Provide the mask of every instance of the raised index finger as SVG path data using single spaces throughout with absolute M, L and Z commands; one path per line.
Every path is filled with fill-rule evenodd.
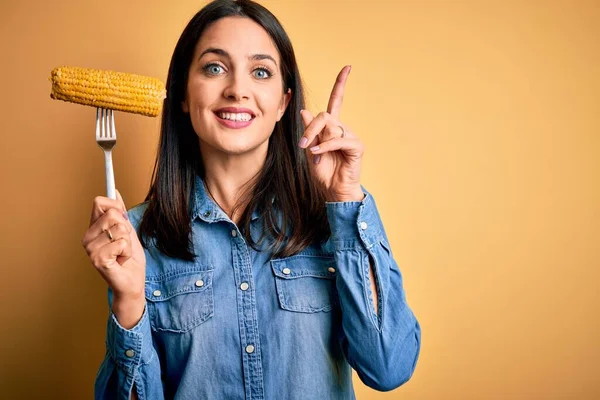
M 343 68 L 338 75 L 331 94 L 328 105 L 327 109 L 328 113 L 332 115 L 337 118 L 340 112 L 342 104 L 345 85 L 346 81 L 352 67 L 348 65 Z

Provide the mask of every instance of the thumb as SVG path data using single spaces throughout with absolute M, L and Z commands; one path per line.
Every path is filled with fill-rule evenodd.
M 308 129 L 308 127 L 314 118 L 313 117 L 309 111 L 305 109 L 304 109 L 300 111 L 300 114 L 306 130 L 307 127 Z
M 318 163 L 322 155 L 315 155 L 314 157 L 310 151 L 310 148 L 319 144 L 320 142 L 320 136 L 318 135 L 314 137 L 311 143 L 306 146 L 305 151 L 306 156 L 308 160 L 313 160 L 313 162 L 309 162 L 309 169 L 314 168 L 314 164 Z M 301 117 L 305 126 L 305 131 L 307 129 L 314 119 L 314 118 L 308 110 L 304 109 L 300 111 Z
M 133 228 L 133 226 L 129 218 L 125 204 L 122 197 L 117 189 L 115 189 L 116 193 L 116 199 L 122 206 L 123 211 L 123 215 L 126 219 L 131 227 Z M 132 233 L 135 236 L 137 236 L 135 229 L 132 229 L 131 233 L 130 231 L 130 237 Z
M 122 206 L 123 212 L 126 212 L 127 210 L 127 209 L 124 202 L 122 197 L 117 189 L 115 189 L 116 193 L 116 199 Z

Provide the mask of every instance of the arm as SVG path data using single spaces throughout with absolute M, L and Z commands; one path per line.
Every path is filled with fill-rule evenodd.
M 153 345 L 148 313 L 144 304 L 141 319 L 139 315 L 139 304 L 121 304 L 116 301 L 113 305 L 112 292 L 109 287 L 109 301 L 111 312 L 108 319 L 106 341 L 106 355 L 96 377 L 94 393 L 96 400 L 105 399 L 117 399 L 121 400 L 138 399 L 138 393 L 141 400 L 148 399 L 164 399 L 160 366 L 158 355 Z
M 373 297 L 373 305 L 375 312 L 375 314 L 378 314 L 378 299 L 376 286 L 375 282 L 374 271 L 373 266 L 369 260 L 369 275 L 371 294 Z
M 331 230 L 331 241 L 338 272 L 336 282 L 342 313 L 342 326 L 341 345 L 348 362 L 357 372 L 360 379 L 368 386 L 381 391 L 387 391 L 396 388 L 409 380 L 414 371 L 419 354 L 421 337 L 420 326 L 406 301 L 401 274 L 391 252 L 390 246 L 374 201 L 371 195 L 363 189 L 365 196 L 362 201 L 327 202 L 326 207 Z

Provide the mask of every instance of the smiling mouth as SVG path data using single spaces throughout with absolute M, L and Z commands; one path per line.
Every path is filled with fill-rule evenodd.
M 224 120 L 234 121 L 241 122 L 246 122 L 251 120 L 255 117 L 251 115 L 252 114 L 241 112 L 243 113 L 216 112 L 215 114 L 220 118 Z

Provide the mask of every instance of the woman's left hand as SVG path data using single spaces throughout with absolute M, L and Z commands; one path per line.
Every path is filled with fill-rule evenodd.
M 300 148 L 305 148 L 309 161 L 309 166 L 312 176 L 323 189 L 326 196 L 326 200 L 331 202 L 354 201 L 362 201 L 364 197 L 360 184 L 360 172 L 361 162 L 365 147 L 352 131 L 338 119 L 341 108 L 346 80 L 350 72 L 351 66 L 346 66 L 339 73 L 333 88 L 328 105 L 327 112 L 321 112 L 315 118 L 306 110 L 302 110 L 301 114 L 305 127 L 305 133 L 299 144 Z

